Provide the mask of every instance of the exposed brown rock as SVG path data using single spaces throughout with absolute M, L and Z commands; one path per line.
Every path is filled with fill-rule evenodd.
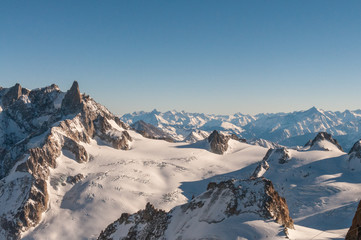
M 352 224 L 347 234 L 345 239 L 348 240 L 361 240 L 361 201 L 360 201 L 357 208 L 356 212 L 352 221 Z
M 114 148 L 119 149 L 126 150 L 130 149 L 130 144 L 128 143 L 132 141 L 132 139 L 128 132 L 127 131 L 123 131 L 121 132 L 117 130 L 112 128 L 106 117 L 99 116 L 95 122 L 94 123 L 95 127 L 97 130 L 95 134 L 102 140 L 112 145 Z
M 132 215 L 123 213 L 119 219 L 107 227 L 100 235 L 98 240 L 104 240 L 115 239 L 111 236 L 119 229 L 129 229 L 129 232 L 121 232 L 121 234 L 127 236 L 121 239 L 165 239 L 164 233 L 173 220 L 183 222 L 182 218 L 194 215 L 194 211 L 202 212 L 202 217 L 197 216 L 192 219 L 197 220 L 201 224 L 207 223 L 210 224 L 215 224 L 223 221 L 230 217 L 239 215 L 244 213 L 257 215 L 266 221 L 273 220 L 285 227 L 285 232 L 287 235 L 287 228 L 294 228 L 293 221 L 289 215 L 288 207 L 285 199 L 279 196 L 275 190 L 271 181 L 263 178 L 256 179 L 242 180 L 230 180 L 218 183 L 209 183 L 207 191 L 192 199 L 190 202 L 175 208 L 167 213 L 163 211 L 155 209 L 152 205 L 148 203 L 145 210 L 142 210 Z M 188 226 L 184 223 L 178 230 L 179 235 L 177 239 L 182 239 L 181 234 L 183 231 L 187 231 Z M 197 221 L 192 220 L 192 224 L 197 224 Z M 212 211 L 217 211 L 214 216 Z M 216 228 L 217 224 L 212 226 Z M 127 225 L 127 227 L 121 226 L 122 225 Z M 176 215 L 176 219 L 172 218 Z
M 2 97 L 2 102 L 5 107 L 9 106 L 10 105 L 20 98 L 20 97 L 22 94 L 22 88 L 20 84 L 18 83 L 16 83 L 15 86 L 12 87 L 8 89 L 7 93 Z
M 74 176 L 68 176 L 66 182 L 70 183 L 71 184 L 75 184 L 82 180 L 83 178 L 84 180 L 84 175 L 80 173 Z
M 75 156 L 75 160 L 80 163 L 83 163 L 88 161 L 88 154 L 83 146 L 78 143 L 75 141 L 67 137 L 64 137 L 64 144 L 63 149 L 72 152 Z
M 316 137 L 311 141 L 313 142 L 309 142 L 304 146 L 309 146 L 311 147 L 319 141 L 324 140 L 328 141 L 335 145 L 339 150 L 343 151 L 342 147 L 339 144 L 337 140 L 332 137 L 332 135 L 326 132 L 319 132 Z
M 227 151 L 228 147 L 228 142 L 230 138 L 229 136 L 226 136 L 222 134 L 215 130 L 214 130 L 208 138 L 208 141 L 210 145 L 211 151 L 212 152 L 218 154 L 222 154 Z
M 81 92 L 80 94 L 79 86 L 77 81 L 74 81 L 71 88 L 68 90 L 62 102 L 62 109 L 64 114 L 69 114 L 74 113 L 80 110 L 81 109 L 82 97 Z
M 150 240 L 161 239 L 167 227 L 168 216 L 166 212 L 162 210 L 155 209 L 153 205 L 147 202 L 146 208 L 132 215 L 125 213 L 122 214 L 121 217 L 112 224 L 111 224 L 103 231 L 101 233 L 97 240 L 104 240 L 113 239 L 109 236 L 116 231 L 115 224 L 130 224 L 134 225 L 129 229 L 127 236 L 123 239 L 136 240 Z M 139 230 L 140 225 L 142 230 Z
M 119 149 L 129 149 L 130 135 L 125 131 L 121 132 L 115 129 L 109 124 L 108 120 L 114 120 L 118 125 L 122 125 L 121 121 L 116 119 L 107 109 L 94 101 L 89 97 L 82 98 L 76 81 L 72 87 L 65 95 L 60 109 L 54 106 L 54 100 L 59 96 L 63 96 L 59 89 L 56 85 L 32 91 L 26 91 L 18 86 L 11 91 L 15 93 L 8 96 L 9 99 L 13 99 L 14 103 L 8 109 L 8 114 L 15 122 L 28 131 L 29 136 L 23 140 L 17 139 L 8 142 L 8 149 L 0 149 L 0 160 L 4 163 L 0 165 L 0 175 L 5 176 L 18 161 L 23 160 L 25 161 L 17 167 L 15 171 L 26 172 L 30 174 L 23 180 L 20 186 L 24 186 L 24 197 L 19 208 L 14 210 L 14 215 L 9 218 L 0 216 L 0 227 L 5 230 L 7 239 L 20 239 L 21 232 L 37 225 L 41 220 L 42 213 L 46 211 L 49 199 L 46 182 L 49 176 L 49 168 L 56 168 L 56 160 L 61 154 L 63 150 L 67 150 L 73 153 L 76 161 L 80 163 L 88 161 L 88 155 L 85 149 L 79 142 L 89 143 L 91 138 L 96 136 L 100 136 L 109 141 L 111 145 Z M 20 125 L 27 124 L 42 115 L 51 115 L 49 119 L 44 125 L 39 128 L 31 125 Z M 28 94 L 34 108 L 28 108 L 23 101 L 15 101 L 20 92 Z M 32 138 L 41 135 L 47 133 L 38 146 L 29 149 L 27 145 Z M 65 114 L 75 114 L 74 118 L 64 120 L 57 123 Z M 78 174 L 71 179 L 70 182 L 76 182 L 84 176 Z M 98 119 L 102 119 L 100 125 L 98 125 Z

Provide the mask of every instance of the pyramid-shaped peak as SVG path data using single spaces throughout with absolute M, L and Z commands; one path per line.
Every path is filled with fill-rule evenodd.
M 337 140 L 332 137 L 332 135 L 326 132 L 319 132 L 316 136 L 312 141 L 311 143 L 307 143 L 306 145 L 310 145 L 311 148 L 316 145 L 320 145 L 318 144 L 323 141 L 327 141 L 331 143 L 336 146 L 339 150 L 343 151 L 342 147 L 339 144 Z M 326 150 L 325 148 L 324 150 Z
M 319 109 L 314 106 L 309 109 L 305 111 L 305 112 L 313 114 L 316 113 L 322 113 L 322 110 Z

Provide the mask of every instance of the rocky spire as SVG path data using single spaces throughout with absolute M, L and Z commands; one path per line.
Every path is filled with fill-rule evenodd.
M 355 215 L 352 221 L 352 224 L 347 234 L 345 239 L 348 240 L 357 240 L 361 239 L 361 201 L 358 205 Z
M 20 98 L 20 97 L 22 94 L 22 88 L 20 84 L 18 83 L 16 83 L 13 87 L 9 88 L 5 95 L 3 96 L 2 101 L 3 105 L 6 107 L 10 105 Z
M 209 141 L 210 147 L 212 152 L 218 154 L 222 154 L 227 151 L 228 147 L 228 142 L 230 138 L 229 136 L 226 136 L 222 134 L 215 130 L 214 130 L 208 138 L 208 143 Z
M 79 86 L 77 81 L 74 81 L 71 88 L 68 90 L 62 102 L 62 109 L 64 114 L 67 114 L 74 113 L 80 109 L 81 107 L 82 100 L 82 96 L 79 90 Z

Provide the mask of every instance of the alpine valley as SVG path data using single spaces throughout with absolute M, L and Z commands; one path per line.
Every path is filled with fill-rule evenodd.
M 361 131 L 361 110 L 338 112 L 325 111 L 315 108 L 291 113 L 259 114 L 254 116 L 237 113 L 233 115 L 213 115 L 170 111 L 162 113 L 155 110 L 151 112 L 136 112 L 118 117 L 89 96 L 81 93 L 76 81 L 67 92 L 63 92 L 55 85 L 31 90 L 24 88 L 19 84 L 9 88 L 0 88 L 0 239 L 54 240 L 83 239 L 236 239 L 358 239 L 361 235 L 361 219 L 359 202 L 361 198 Z M 119 104 L 132 104 L 128 101 Z

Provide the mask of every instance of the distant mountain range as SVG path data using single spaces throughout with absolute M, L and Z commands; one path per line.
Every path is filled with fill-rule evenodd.
M 63 92 L 55 85 L 29 90 L 18 84 L 9 88 L 0 88 L 0 239 L 19 240 L 115 239 L 260 239 L 338 239 L 342 238 L 355 239 L 359 236 L 360 215 L 357 209 L 361 194 L 361 143 L 358 139 L 359 111 L 327 112 L 315 108 L 305 111 L 284 114 L 241 115 L 221 116 L 180 112 L 142 112 L 122 116 L 128 125 L 90 97 L 80 92 L 78 83 L 74 82 L 69 91 Z M 304 147 L 289 148 L 284 145 L 295 143 Z M 347 153 L 342 150 L 353 144 L 351 151 Z M 317 133 L 316 137 L 306 138 Z
M 211 131 L 216 130 L 229 134 L 233 133 L 242 138 L 252 141 L 259 139 L 264 139 L 271 142 L 286 146 L 299 146 L 303 145 L 310 139 L 314 138 L 318 132 L 327 132 L 333 135 L 344 149 L 349 150 L 354 142 L 361 138 L 361 133 L 360 129 L 361 123 L 361 110 L 347 110 L 343 112 L 335 111 L 326 111 L 313 107 L 304 111 L 297 111 L 289 113 L 278 113 L 250 115 L 238 113 L 231 115 L 220 115 L 197 113 L 191 113 L 174 111 L 160 112 L 156 110 L 149 112 L 141 111 L 123 115 L 120 119 L 129 124 L 133 124 L 140 120 L 153 125 L 161 129 L 176 141 L 187 141 L 193 135 L 200 130 L 210 133 Z

